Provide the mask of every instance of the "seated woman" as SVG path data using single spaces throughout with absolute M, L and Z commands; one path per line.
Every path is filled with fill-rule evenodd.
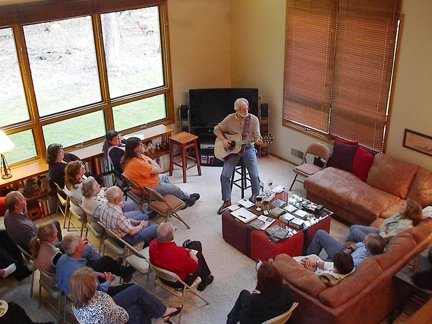
M 77 204 L 81 204 L 83 198 L 81 189 L 83 180 L 84 180 L 85 168 L 83 162 L 79 161 L 70 162 L 66 165 L 65 174 L 65 183 L 64 190 L 66 194 L 70 197 L 74 199 Z M 73 202 L 71 202 L 71 209 L 80 216 L 84 216 L 82 209 Z
M 51 223 L 43 225 L 39 226 L 37 232 L 37 236 L 33 238 L 30 242 L 30 246 L 32 254 L 36 268 L 50 275 L 55 276 L 55 266 L 62 253 L 59 248 L 55 246 L 55 243 L 59 243 L 57 237 L 58 229 Z
M 49 166 L 49 179 L 54 182 L 58 184 L 62 189 L 65 184 L 65 170 L 67 163 L 74 161 L 79 161 L 80 159 L 75 155 L 71 153 L 65 153 L 62 145 L 57 143 L 53 143 L 48 146 L 47 151 L 47 156 L 46 160 Z
M 83 196 L 82 200 L 81 207 L 84 211 L 90 215 L 94 215 L 95 210 L 101 205 L 107 203 L 107 199 L 105 196 L 105 192 L 93 177 L 90 176 L 82 182 L 81 188 L 82 196 Z M 140 206 L 131 200 L 127 201 L 123 201 L 123 205 L 122 210 L 128 218 L 139 220 L 147 220 L 149 219 L 148 215 L 144 213 Z
M 304 266 L 307 269 L 312 271 L 316 273 L 324 283 L 328 286 L 332 286 L 338 283 L 348 275 L 354 270 L 354 263 L 351 254 L 342 252 L 336 254 L 333 259 L 333 262 L 328 262 L 324 261 L 316 255 L 314 254 L 302 257 L 294 257 L 293 259 Z
M 82 268 L 75 271 L 71 277 L 69 284 L 70 290 L 70 296 L 73 302 L 73 312 L 79 323 L 91 324 L 92 323 L 115 323 L 119 324 L 124 323 L 151 323 L 151 318 L 158 318 L 162 317 L 165 323 L 171 323 L 170 318 L 179 314 L 182 310 L 183 306 L 172 308 L 167 307 L 157 298 L 138 285 L 132 285 L 128 287 L 111 297 L 104 292 L 96 290 L 97 284 L 93 270 L 89 268 Z
M 103 145 L 103 154 L 108 160 L 112 162 L 115 171 L 120 175 L 123 171 L 121 164 L 121 160 L 125 152 L 125 145 L 121 141 L 121 136 L 116 130 L 111 130 L 106 133 L 105 137 L 105 141 Z
M 244 290 L 241 292 L 233 308 L 227 317 L 227 324 L 244 323 L 252 324 L 257 323 L 261 323 L 269 319 L 277 316 L 287 311 L 291 306 L 293 302 L 290 289 L 287 284 L 283 284 L 282 277 L 277 269 L 269 262 L 263 262 L 260 266 L 257 273 L 257 284 L 255 289 L 251 292 Z
M 385 220 L 382 226 L 378 228 L 360 225 L 352 225 L 346 241 L 359 242 L 363 241 L 366 235 L 370 233 L 377 233 L 388 242 L 392 237 L 405 230 L 418 225 L 423 219 L 422 208 L 420 204 L 411 199 L 407 199 L 405 204 L 399 213 Z

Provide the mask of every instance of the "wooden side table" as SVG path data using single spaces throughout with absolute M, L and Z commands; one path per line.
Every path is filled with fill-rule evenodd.
M 201 176 L 201 169 L 199 152 L 198 145 L 198 136 L 191 134 L 187 132 L 181 132 L 170 137 L 170 166 L 169 175 L 172 176 L 173 172 L 174 165 L 181 166 L 183 173 L 183 182 L 186 183 L 187 181 L 186 170 L 196 166 L 198 170 L 198 175 Z M 174 155 L 175 145 L 180 145 L 181 153 L 181 163 L 174 161 Z M 187 150 L 192 148 L 194 151 L 194 156 L 188 155 Z M 193 165 L 188 166 L 187 161 L 189 160 L 193 161 Z

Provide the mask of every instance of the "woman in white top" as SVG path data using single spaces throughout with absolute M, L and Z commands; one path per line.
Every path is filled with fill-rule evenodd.
M 82 200 L 81 207 L 87 214 L 92 215 L 97 218 L 95 214 L 96 209 L 102 204 L 106 204 L 108 200 L 106 199 L 105 194 L 105 188 L 101 188 L 97 181 L 93 177 L 89 177 L 83 181 L 81 185 L 82 196 L 83 196 Z M 137 204 L 132 200 L 128 200 L 123 202 L 122 210 L 128 218 L 139 220 L 148 220 L 149 218 L 147 214 L 143 211 L 142 207 Z

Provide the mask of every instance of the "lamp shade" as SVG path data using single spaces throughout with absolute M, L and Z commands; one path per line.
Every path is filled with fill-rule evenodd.
M 10 139 L 4 132 L 5 131 L 0 130 L 0 153 L 2 154 L 11 151 L 15 146 L 15 145 Z

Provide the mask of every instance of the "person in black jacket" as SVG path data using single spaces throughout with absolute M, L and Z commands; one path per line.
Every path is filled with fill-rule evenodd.
M 243 323 L 254 324 L 260 323 L 277 316 L 287 311 L 293 303 L 292 295 L 288 286 L 283 283 L 282 277 L 277 269 L 269 262 L 263 262 L 259 268 L 257 274 L 257 284 L 255 289 L 251 292 L 242 290 L 233 308 L 227 317 L 227 324 Z

